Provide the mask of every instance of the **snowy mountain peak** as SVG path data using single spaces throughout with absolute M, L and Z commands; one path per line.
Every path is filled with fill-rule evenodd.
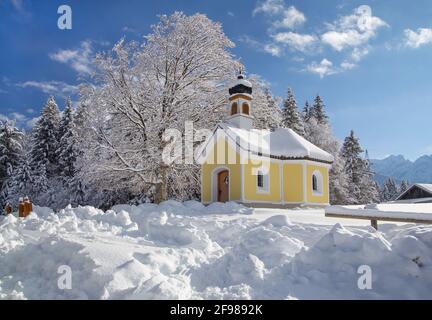
M 398 182 L 405 180 L 409 181 L 411 183 L 432 183 L 432 155 L 424 155 L 413 161 L 408 160 L 402 155 L 391 155 L 382 160 L 375 159 L 371 160 L 372 169 L 375 171 L 375 180 L 380 184 L 382 184 L 384 180 L 390 177 L 394 178 Z

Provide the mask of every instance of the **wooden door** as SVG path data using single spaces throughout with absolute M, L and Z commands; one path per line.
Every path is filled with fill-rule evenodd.
M 218 194 L 217 201 L 220 202 L 225 202 L 229 201 L 229 174 L 228 170 L 224 170 L 224 171 L 219 172 L 217 177 L 218 185 Z

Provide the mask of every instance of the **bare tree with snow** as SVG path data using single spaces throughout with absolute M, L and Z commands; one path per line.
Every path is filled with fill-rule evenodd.
M 191 194 L 191 188 L 199 185 L 198 168 L 193 164 L 184 164 L 179 161 L 167 163 L 162 160 L 162 151 L 171 142 L 164 134 L 167 129 L 177 129 L 184 133 L 185 121 L 193 121 L 195 130 L 201 128 L 211 129 L 222 116 L 226 100 L 226 89 L 239 65 L 228 50 L 234 45 L 224 34 L 220 24 L 212 21 L 202 14 L 187 16 L 182 13 L 177 12 L 170 16 L 160 16 L 160 22 L 152 27 L 152 33 L 146 36 L 143 44 L 131 43 L 127 44 L 122 40 L 114 46 L 111 54 L 99 54 L 96 59 L 96 86 L 88 86 L 82 90 L 82 101 L 86 103 L 88 117 L 85 122 L 85 137 L 82 141 L 81 177 L 100 189 L 117 190 L 124 189 L 136 194 L 153 194 L 156 202 L 166 200 L 170 194 L 181 199 Z

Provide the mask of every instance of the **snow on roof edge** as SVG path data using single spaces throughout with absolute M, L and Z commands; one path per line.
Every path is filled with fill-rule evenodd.
M 401 196 L 402 197 L 407 193 L 414 187 L 418 187 L 423 190 L 427 192 L 432 193 L 432 184 L 418 183 L 414 183 L 406 190 L 396 198 L 396 200 L 400 200 Z
M 207 147 L 209 143 L 213 138 L 214 135 L 220 128 L 231 141 L 233 143 L 248 152 L 261 156 L 282 160 L 307 160 L 329 164 L 330 164 L 334 161 L 334 157 L 332 155 L 318 147 L 296 133 L 292 129 L 286 128 L 277 128 L 276 131 L 252 129 L 253 133 L 257 134 L 262 134 L 263 131 L 268 132 L 269 135 L 282 134 L 282 138 L 287 132 L 290 136 L 291 142 L 296 143 L 295 147 L 302 148 L 303 154 L 290 154 L 285 151 L 281 154 L 274 153 L 270 150 L 269 154 L 259 152 L 250 148 L 248 143 L 246 148 L 244 143 L 248 142 L 240 133 L 247 130 L 231 126 L 224 122 L 219 122 L 212 131 L 212 135 L 205 141 L 203 143 L 197 151 L 198 158 L 201 158 L 203 152 Z M 239 136 L 240 141 L 236 140 Z

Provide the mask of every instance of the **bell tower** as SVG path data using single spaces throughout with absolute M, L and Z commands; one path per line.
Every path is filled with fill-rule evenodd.
M 239 128 L 248 130 L 252 129 L 253 123 L 253 119 L 251 106 L 252 98 L 252 85 L 249 81 L 245 80 L 240 68 L 236 81 L 230 86 L 229 91 L 229 101 L 228 110 L 229 114 L 226 122 Z

